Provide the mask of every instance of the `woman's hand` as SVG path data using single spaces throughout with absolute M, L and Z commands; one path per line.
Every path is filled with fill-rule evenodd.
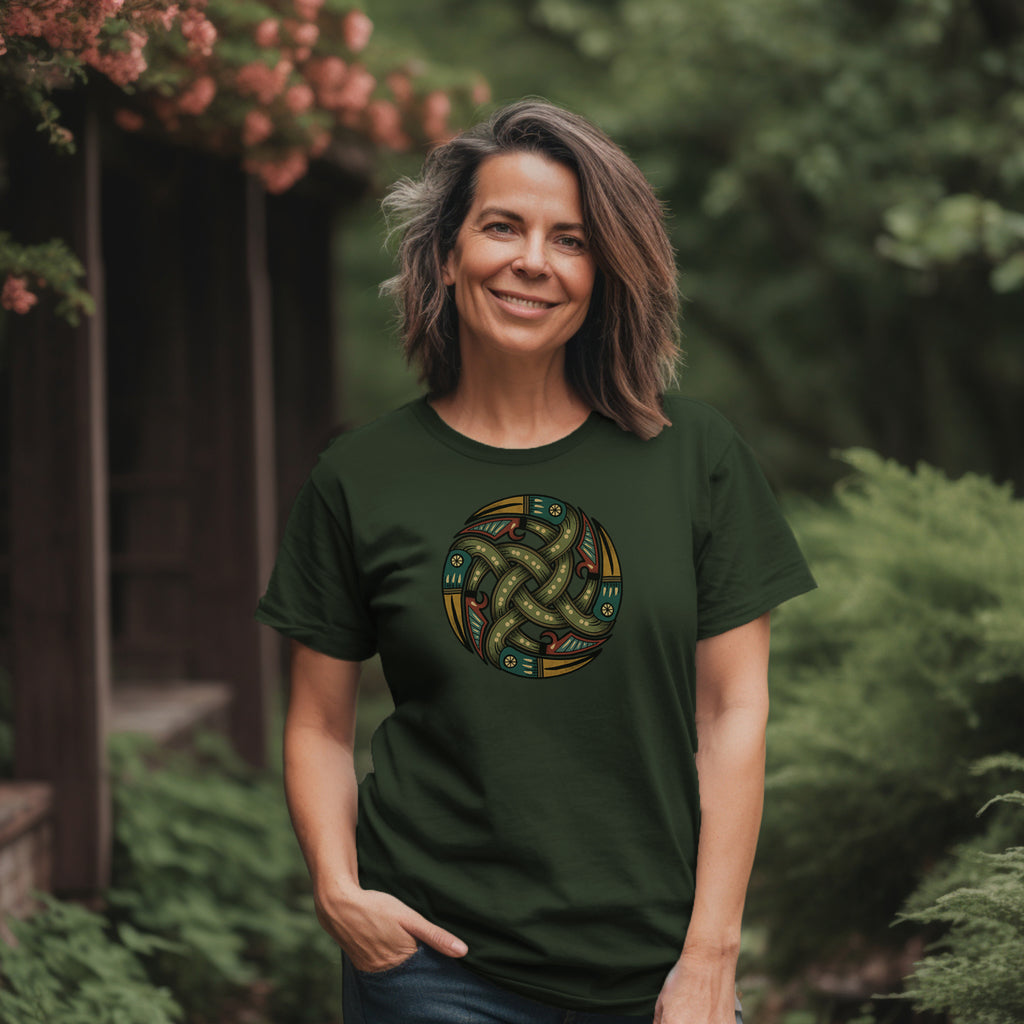
M 466 945 L 454 935 L 435 925 L 392 895 L 377 890 L 351 889 L 342 894 L 316 895 L 315 900 L 317 917 L 324 928 L 346 953 L 357 971 L 380 971 L 397 966 L 415 952 L 418 940 L 447 956 L 460 957 L 468 951 Z
M 653 1024 L 735 1024 L 735 984 L 736 958 L 728 955 L 705 955 L 685 950 L 667 976 L 657 1000 Z

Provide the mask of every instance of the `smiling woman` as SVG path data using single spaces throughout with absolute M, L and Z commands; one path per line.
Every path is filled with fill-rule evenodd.
M 639 169 L 612 141 L 585 120 L 549 104 L 527 101 L 507 108 L 429 155 L 421 179 L 398 182 L 383 203 L 401 234 L 400 274 L 387 284 L 403 309 L 403 337 L 408 358 L 419 365 L 438 411 L 454 419 L 452 404 L 438 401 L 463 387 L 459 295 L 452 294 L 451 261 L 459 240 L 482 228 L 523 242 L 523 215 L 540 218 L 542 206 L 563 208 L 544 210 L 554 235 L 544 235 L 549 256 L 556 254 L 551 243 L 582 252 L 592 261 L 594 276 L 586 316 L 565 343 L 564 372 L 570 402 L 575 398 L 641 438 L 654 437 L 667 423 L 660 397 L 673 379 L 679 351 L 677 274 L 660 204 Z M 510 190 L 527 209 L 511 209 L 499 198 L 481 199 L 479 185 Z M 531 297 L 541 291 L 535 282 L 528 290 L 505 282 L 505 292 Z M 497 216 L 478 224 L 473 217 L 494 206 Z M 519 263 L 518 282 L 532 265 Z M 537 250 L 525 253 L 528 261 L 537 259 Z M 540 239 L 535 226 L 525 237 Z
M 735 970 L 743 903 L 760 819 L 767 698 L 768 611 L 815 584 L 749 450 L 720 416 L 701 403 L 663 395 L 677 352 L 675 271 L 658 201 L 637 167 L 601 132 L 581 118 L 541 101 L 514 104 L 432 152 L 419 180 L 400 183 L 385 202 L 402 235 L 399 274 L 389 285 L 402 304 L 405 347 L 429 388 L 424 397 L 336 441 L 324 452 L 297 501 L 258 618 L 295 640 L 285 744 L 286 784 L 293 821 L 313 878 L 320 921 L 343 949 L 346 1024 L 565 1024 L 735 1024 Z M 373 769 L 356 788 L 351 753 L 360 662 L 378 650 L 396 708 L 372 737 Z

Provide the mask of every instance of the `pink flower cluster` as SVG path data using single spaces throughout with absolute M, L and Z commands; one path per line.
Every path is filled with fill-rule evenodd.
M 144 119 L 139 113 L 125 108 L 121 108 L 116 111 L 114 115 L 115 122 L 122 130 L 130 132 L 140 131 L 144 124 Z
M 216 28 L 199 9 L 192 8 L 183 12 L 180 18 L 180 24 L 182 35 L 186 40 L 191 51 L 206 56 L 210 56 L 218 36 Z
M 154 7 L 150 11 L 140 14 L 140 20 L 146 23 L 158 25 L 165 31 L 170 31 L 180 12 L 179 4 L 173 3 L 166 8 L 162 9 L 158 7 Z
M 254 31 L 254 40 L 260 47 L 267 48 L 277 46 L 279 42 L 279 20 L 275 18 L 266 18 L 259 23 Z
M 137 80 L 148 65 L 143 51 L 150 37 L 144 27 L 150 24 L 168 31 L 177 18 L 191 18 L 197 46 L 210 44 L 210 32 L 216 37 L 215 29 L 198 10 L 190 10 L 181 15 L 179 4 L 141 6 L 125 11 L 124 0 L 93 0 L 87 3 L 76 0 L 11 0 L 0 14 L 0 28 L 6 37 L 42 38 L 52 49 L 68 54 L 77 54 L 83 62 L 101 72 L 122 87 Z M 122 18 L 127 27 L 118 35 L 108 36 L 102 30 L 112 18 Z M 127 49 L 121 48 L 116 40 L 127 44 Z M 107 45 L 111 38 L 115 41 L 113 46 Z M 191 0 L 198 4 L 204 0 Z
M 330 56 L 309 62 L 305 67 L 306 76 L 315 91 L 318 104 L 326 110 L 336 110 L 358 111 L 365 108 L 376 85 L 376 79 L 361 65 L 347 65 L 340 57 Z
M 449 136 L 448 119 L 451 112 L 451 101 L 448 95 L 442 91 L 436 90 L 427 95 L 424 101 L 424 118 L 423 123 L 424 131 L 428 138 L 435 142 L 445 141 Z
M 86 63 L 100 71 L 118 85 L 122 87 L 137 80 L 148 65 L 142 51 L 148 41 L 148 35 L 142 31 L 128 28 L 121 37 L 130 45 L 128 51 L 100 51 L 96 45 L 90 46 L 83 52 L 82 56 Z
M 178 98 L 178 109 L 184 113 L 196 116 L 201 115 L 211 103 L 217 91 L 216 81 L 209 75 L 203 75 L 192 82 L 189 86 Z
M 235 77 L 236 86 L 242 95 L 255 95 L 260 103 L 267 105 L 284 90 L 293 68 L 292 62 L 282 59 L 272 68 L 260 61 L 253 61 L 239 69 Z
M 346 47 L 353 53 L 359 53 L 367 46 L 373 30 L 373 22 L 363 11 L 351 10 L 345 16 L 342 23 L 342 32 Z
M 302 150 L 291 150 L 285 157 L 275 160 L 249 158 L 244 163 L 245 170 L 258 176 L 270 193 L 280 193 L 285 191 L 306 174 L 308 167 L 308 158 Z
M 403 131 L 401 113 L 394 103 L 384 100 L 374 100 L 368 104 L 367 113 L 370 135 L 375 142 L 398 151 L 408 149 L 412 144 L 412 139 Z
M 323 6 L 324 0 L 294 0 L 294 7 L 299 17 L 309 21 L 313 21 L 317 18 L 320 8 Z
M 94 43 L 100 30 L 107 19 L 117 14 L 124 0 L 105 0 L 89 5 L 76 4 L 74 0 L 38 0 L 34 2 L 11 0 L 4 17 L 6 34 L 12 36 L 43 38 L 54 50 L 79 50 Z
M 0 304 L 4 308 L 20 314 L 26 314 L 38 301 L 38 297 L 27 288 L 27 281 L 25 277 L 8 274 L 0 294 Z
M 242 137 L 244 146 L 251 147 L 257 145 L 269 137 L 273 132 L 274 128 L 273 123 L 268 115 L 262 111 L 254 109 L 247 113 L 244 121 Z

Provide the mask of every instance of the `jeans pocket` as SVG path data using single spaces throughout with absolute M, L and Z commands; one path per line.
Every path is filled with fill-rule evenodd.
M 423 952 L 425 945 L 417 940 L 416 949 L 402 960 L 396 964 L 378 970 L 370 971 L 358 970 L 353 963 L 352 967 L 356 974 L 363 978 L 381 978 L 390 976 L 406 968 L 417 956 Z

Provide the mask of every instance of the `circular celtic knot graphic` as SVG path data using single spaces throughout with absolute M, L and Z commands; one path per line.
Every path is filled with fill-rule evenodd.
M 443 598 L 449 624 L 462 645 L 492 666 L 519 677 L 542 678 L 570 673 L 593 661 L 608 640 L 621 603 L 622 585 L 619 559 L 611 539 L 600 523 L 587 517 L 583 511 L 559 499 L 540 495 L 521 495 L 501 499 L 475 511 L 453 540 L 443 567 Z

